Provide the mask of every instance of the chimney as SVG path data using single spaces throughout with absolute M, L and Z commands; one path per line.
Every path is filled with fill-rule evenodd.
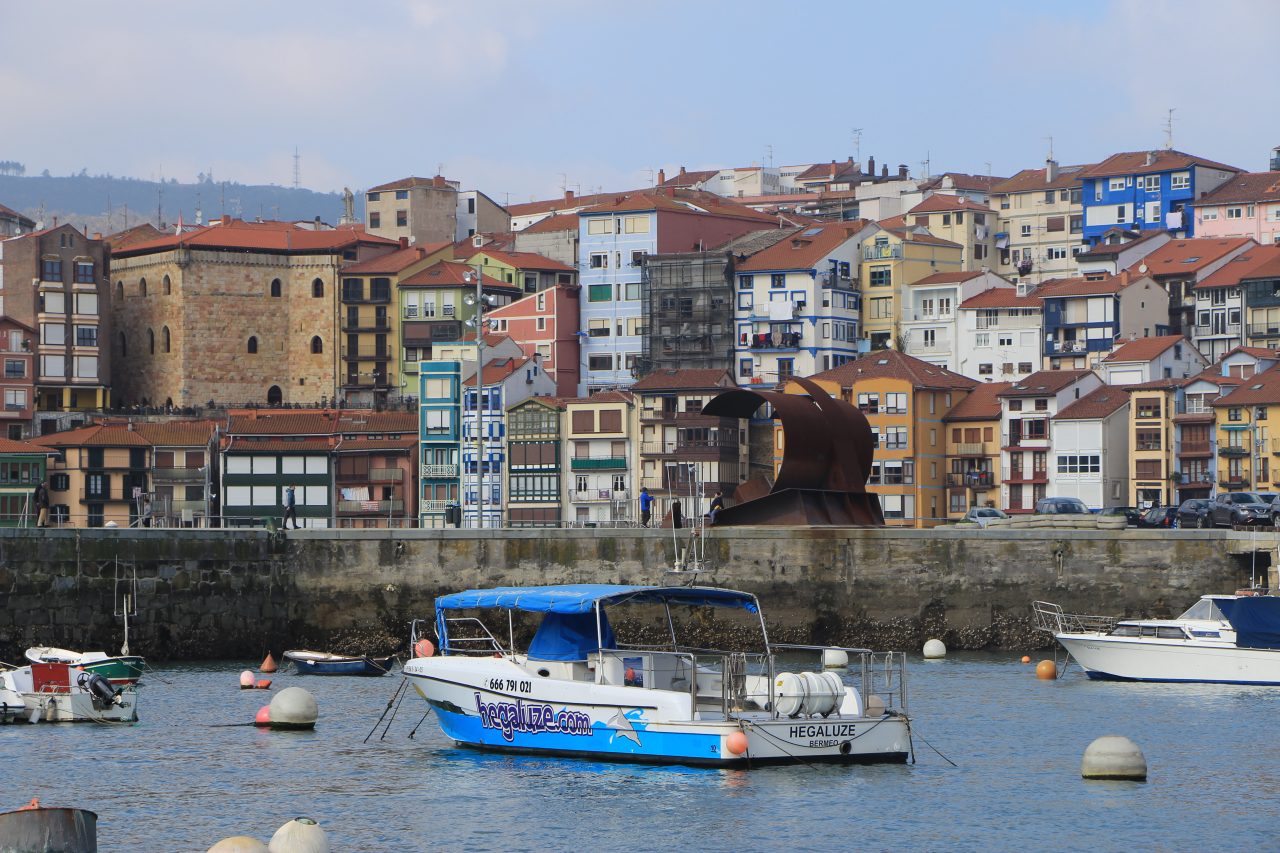
M 432 186 L 438 188 L 442 188 L 446 186 L 446 181 L 444 177 L 440 175 L 435 175 L 432 179 Z
M 882 166 L 882 177 L 887 178 L 889 174 L 888 166 L 886 164 Z
M 850 155 L 847 159 L 847 165 L 853 166 L 853 159 Z
M 1146 152 L 1145 165 L 1150 166 L 1155 164 L 1157 156 L 1157 152 L 1153 151 Z
M 100 232 L 95 232 L 92 238 L 96 241 L 100 241 L 102 238 L 102 236 Z
M 683 165 L 680 167 L 679 176 L 681 176 L 682 177 L 686 175 L 686 169 Z
M 908 177 L 908 167 L 904 164 L 899 164 L 898 169 L 898 178 L 901 180 L 906 180 Z
M 1051 158 L 1046 159 L 1045 172 L 1045 177 L 1046 183 L 1052 183 L 1058 176 L 1058 165 L 1057 161 Z
M 403 249 L 408 248 L 409 245 L 407 236 L 400 236 L 399 239 L 399 248 Z
M 134 423 L 131 420 L 127 425 L 127 429 L 131 432 L 135 431 L 135 427 Z
M 657 182 L 662 185 L 666 181 L 664 169 L 660 168 L 657 175 Z
M 867 173 L 873 177 L 875 176 L 875 163 L 874 156 L 870 156 L 868 160 Z
M 566 189 L 564 195 L 564 199 L 566 202 L 570 202 L 574 200 L 575 195 L 573 190 Z

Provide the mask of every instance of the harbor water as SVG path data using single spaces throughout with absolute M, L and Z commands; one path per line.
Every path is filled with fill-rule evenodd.
M 415 694 L 405 699 L 386 736 L 363 742 L 399 682 L 399 676 L 376 679 L 275 676 L 275 688 L 302 685 L 317 696 L 321 717 L 314 732 L 275 732 L 225 724 L 249 722 L 272 693 L 237 689 L 243 662 L 162 667 L 144 680 L 137 725 L 0 726 L 5 783 L 0 807 L 16 808 L 35 796 L 47 804 L 95 810 L 102 851 L 203 851 L 223 837 L 243 834 L 266 839 L 293 816 L 312 817 L 326 830 L 334 851 L 741 849 L 978 850 L 1184 850 L 1209 844 L 1216 850 L 1275 849 L 1280 803 L 1280 771 L 1272 745 L 1280 688 L 1090 682 L 1072 665 L 1058 682 L 1040 681 L 1018 655 L 968 653 L 937 661 L 910 660 L 910 705 L 917 735 L 915 765 L 858 767 L 794 766 L 731 771 L 493 755 L 454 747 L 430 716 L 409 740 L 426 707 Z M 1127 735 L 1143 748 L 1152 772 L 1147 783 L 1085 782 L 1080 777 L 1080 758 L 1091 740 L 1105 734 Z M 926 744 L 925 739 L 959 766 L 953 767 Z

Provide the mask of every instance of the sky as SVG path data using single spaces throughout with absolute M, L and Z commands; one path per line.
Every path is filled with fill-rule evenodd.
M 361 189 L 408 175 L 442 174 L 507 204 L 577 192 L 647 187 L 657 170 L 822 162 L 856 156 L 921 174 L 923 169 L 1008 175 L 1042 165 L 1051 145 L 1060 164 L 1095 162 L 1114 152 L 1161 147 L 1169 108 L 1173 108 L 1173 147 L 1253 171 L 1264 170 L 1272 147 L 1280 144 L 1280 116 L 1266 91 L 1274 73 L 1275 4 L 1267 0 L 1075 0 L 1068 2 L 767 3 L 750 0 L 605 3 L 576 0 L 387 0 L 383 2 L 220 0 L 208 3 L 62 1 L 6 4 L 0 34 L 0 159 L 23 162 L 28 174 L 77 172 L 192 181 L 203 171 L 219 180 L 290 185 L 298 150 L 302 185 L 319 190 Z

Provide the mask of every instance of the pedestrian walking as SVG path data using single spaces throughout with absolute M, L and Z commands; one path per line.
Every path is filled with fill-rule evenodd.
M 50 503 L 49 496 L 49 492 L 45 481 L 41 481 L 36 488 L 34 493 L 33 500 L 37 515 L 36 528 L 48 528 L 49 509 Z
M 724 509 L 724 498 L 722 490 L 717 490 L 710 504 L 708 516 L 708 521 L 713 526 L 716 522 L 717 514 Z
M 650 494 L 647 487 L 642 487 L 639 499 L 641 514 L 641 526 L 646 528 L 650 526 L 652 510 L 652 506 L 654 499 Z
M 289 529 L 289 523 L 291 520 L 293 529 L 298 529 L 296 513 L 296 488 L 293 484 L 286 487 L 284 494 L 284 514 L 282 524 L 283 529 Z

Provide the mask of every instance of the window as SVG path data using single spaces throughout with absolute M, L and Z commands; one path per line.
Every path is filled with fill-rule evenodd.
M 75 327 L 75 345 L 81 347 L 96 347 L 98 343 L 97 333 L 99 329 L 95 326 L 78 326 Z
M 403 210 L 398 210 L 396 213 L 396 227 L 407 227 L 408 223 L 407 211 Z
M 4 374 L 5 378 L 24 378 L 26 375 L 26 366 L 24 361 L 20 359 L 6 359 Z
M 258 351 L 258 341 L 256 336 L 249 336 L 247 343 L 247 352 L 250 354 L 256 354 Z
M 61 355 L 42 355 L 40 358 L 40 375 L 47 377 L 65 378 L 66 374 L 66 366 L 65 357 Z
M 94 283 L 94 264 L 91 262 L 86 262 L 76 261 L 74 269 L 74 281 L 77 283 Z
M 1238 206 L 1226 207 L 1226 219 L 1238 219 L 1242 218 L 1243 208 Z
M 380 192 L 368 192 L 367 195 L 367 201 L 372 202 L 378 201 L 380 198 Z
M 886 427 L 881 434 L 881 446 L 886 449 L 907 449 L 907 435 L 908 431 L 906 427 Z
M 1202 221 L 1218 220 L 1219 216 L 1217 208 L 1206 208 L 1202 210 L 1201 217 Z
M 1072 215 L 1069 219 L 1069 227 L 1070 233 L 1075 234 L 1082 233 L 1083 227 L 1083 216 L 1079 215 Z
M 364 284 L 363 279 L 357 278 L 345 278 L 342 284 L 343 288 L 342 297 L 343 301 L 349 302 L 354 301 L 363 301 L 364 293 Z
M 42 266 L 41 280 L 52 282 L 61 282 L 63 281 L 61 260 L 51 259 L 43 259 Z
M 739 375 L 742 377 L 753 377 L 753 361 L 749 358 L 744 358 L 740 359 L 739 368 Z
M 589 286 L 588 291 L 588 301 L 593 302 L 606 302 L 611 300 L 613 291 L 611 284 L 594 284 Z
M 1173 173 L 1170 177 L 1170 190 L 1184 190 L 1189 189 L 1190 183 L 1190 176 L 1189 172 Z
M 1032 225 L 1028 224 L 1022 224 L 1020 227 L 1020 236 L 1025 237 L 1030 237 L 1032 234 Z
M 66 327 L 61 323 L 47 323 L 41 325 L 41 334 L 40 343 L 44 345 L 65 345 L 66 341 Z
M 605 371 L 613 369 L 613 358 L 612 354 L 593 354 L 588 356 L 588 369 L 596 371 Z
M 612 218 L 596 218 L 588 221 L 588 235 L 594 235 L 609 234 L 613 233 Z
M 979 375 L 993 375 L 993 367 L 992 363 L 979 363 L 978 370 Z
M 313 298 L 323 298 L 325 289 L 323 280 L 317 278 L 312 281 L 312 292 Z
M 282 296 L 282 284 L 280 279 L 276 278 L 271 281 L 270 286 L 270 296 L 274 298 L 278 298 Z
M 599 252 L 597 253 L 591 253 L 589 260 L 589 266 L 593 269 L 603 269 L 608 267 L 608 252 Z
M 770 278 L 770 288 L 782 288 L 786 286 L 786 275 L 781 273 L 773 273 Z
M 1145 192 L 1158 192 L 1160 189 L 1160 175 L 1148 175 L 1142 177 L 1142 187 Z
M 172 286 L 170 277 L 166 274 L 162 281 L 162 291 L 163 295 L 171 295 Z
M 864 414 L 875 414 L 879 413 L 879 393 L 859 393 L 857 399 L 857 406 Z
M 389 301 L 390 297 L 390 278 L 373 278 L 370 282 L 370 299 L 374 301 Z M 384 309 L 377 309 L 380 311 L 386 310 Z
M 4 402 L 5 409 L 9 411 L 21 410 L 25 408 L 27 399 L 26 391 L 22 389 L 5 389 Z
M 1108 184 L 1108 189 L 1113 192 L 1121 191 L 1125 189 L 1125 180 L 1122 176 L 1118 178 L 1110 178 Z
M 883 412 L 889 414 L 907 414 L 907 393 L 886 393 L 884 396 L 884 405 Z
M 323 354 L 323 340 L 318 336 L 314 336 L 311 340 L 311 350 L 312 354 Z
M 737 297 L 737 306 L 738 310 L 749 311 L 753 309 L 753 294 L 749 292 L 744 293 L 739 293 Z
M 871 266 L 869 273 L 869 282 L 870 286 L 875 287 L 887 286 L 891 285 L 891 267 L 887 266 Z
M 82 379 L 98 379 L 98 360 L 96 356 L 75 356 L 74 363 L 75 378 Z
M 650 229 L 650 222 L 648 216 L 628 216 L 624 218 L 624 233 L 630 234 L 649 233 Z
M 369 212 L 369 228 L 374 229 L 380 228 L 380 212 Z
M 1057 474 L 1069 474 L 1100 473 L 1100 455 L 1057 455 Z
M 1068 251 L 1066 247 L 1050 247 L 1047 251 L 1046 255 L 1048 260 L 1060 260 L 1068 258 Z
M 98 298 L 96 293 L 77 293 L 75 296 L 75 313 L 87 316 L 96 316 L 98 313 Z
M 41 306 L 40 310 L 44 313 L 53 314 L 65 314 L 65 300 L 63 292 L 44 292 L 40 294 L 41 298 Z
M 936 330 L 932 329 L 922 330 L 922 346 L 925 348 L 934 348 L 937 346 L 936 337 Z
M 739 289 L 744 290 L 751 290 L 754 285 L 754 275 L 739 275 Z
M 630 282 L 621 286 L 623 291 L 622 298 L 629 301 L 638 301 L 641 297 L 641 283 L 637 282 Z

